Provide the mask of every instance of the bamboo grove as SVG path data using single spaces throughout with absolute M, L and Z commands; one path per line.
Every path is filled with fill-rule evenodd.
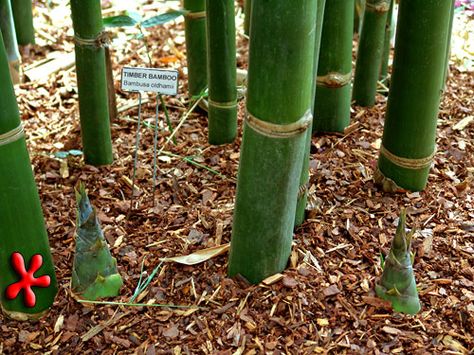
M 313 136 L 328 134 L 343 134 L 351 122 L 351 105 L 371 107 L 378 102 L 381 81 L 389 88 L 383 133 L 374 180 L 386 193 L 403 190 L 418 191 L 425 189 L 435 153 L 436 125 L 442 90 L 446 79 L 453 12 L 453 0 L 366 0 L 362 8 L 347 0 L 299 0 L 297 7 L 289 0 L 259 1 L 246 0 L 243 34 L 248 37 L 249 59 L 240 157 L 228 269 L 229 276 L 239 275 L 254 284 L 285 269 L 291 252 L 293 233 L 304 222 L 309 198 L 309 162 Z M 2 78 L 13 78 L 0 82 L 0 240 L 4 243 L 0 249 L 0 266 L 7 268 L 15 250 L 28 262 L 39 254 L 42 258 L 41 273 L 49 276 L 49 283 L 39 291 L 38 301 L 30 308 L 17 300 L 2 299 L 2 308 L 17 318 L 34 317 L 50 307 L 56 291 L 56 282 L 39 200 L 31 169 L 12 84 L 20 81 L 19 45 L 34 44 L 31 0 L 0 0 L 0 69 Z M 235 5 L 233 0 L 183 0 L 183 7 L 187 68 L 187 93 L 192 103 L 196 98 L 205 99 L 208 119 L 208 142 L 213 145 L 232 144 L 239 135 L 236 69 L 236 38 Z M 114 85 L 107 85 L 106 49 L 109 44 L 109 35 L 104 30 L 100 0 L 70 0 L 74 33 L 81 133 L 85 162 L 96 166 L 113 164 L 109 100 Z M 115 261 L 108 250 L 93 209 L 82 185 L 78 193 L 78 229 L 90 222 L 95 240 L 102 246 L 100 263 L 107 271 L 99 273 L 91 264 L 90 248 L 78 244 L 73 285 L 75 292 L 95 299 L 117 294 L 122 284 Z M 405 215 L 402 211 L 400 224 L 377 293 L 409 314 L 420 310 L 409 256 L 410 238 L 404 231 Z M 409 283 L 402 291 L 410 293 L 410 305 L 403 304 L 389 295 L 392 288 Z M 397 26 L 393 56 L 391 45 L 394 7 L 398 7 Z M 14 281 L 14 271 L 0 281 L 1 293 Z M 21 193 L 13 195 L 8 187 L 13 184 L 22 185 Z M 98 272 L 108 289 L 103 291 L 95 278 Z M 401 273 L 396 266 L 401 259 L 406 266 Z M 353 52 L 357 53 L 355 68 L 352 64 Z M 353 49 L 354 32 L 359 47 Z M 389 57 L 393 57 L 393 66 L 389 68 Z M 76 232 L 83 239 L 84 232 Z

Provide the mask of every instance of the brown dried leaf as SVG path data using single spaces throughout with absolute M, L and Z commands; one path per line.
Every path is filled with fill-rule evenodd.
M 220 255 L 228 251 L 230 247 L 230 243 L 222 245 L 197 251 L 193 253 L 188 255 L 175 257 L 161 258 L 160 260 L 164 262 L 175 262 L 180 264 L 189 265 L 195 265 L 206 261 L 212 258 Z

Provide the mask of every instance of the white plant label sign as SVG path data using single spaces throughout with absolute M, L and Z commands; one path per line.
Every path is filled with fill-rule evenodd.
M 170 69 L 144 68 L 138 67 L 122 67 L 121 84 L 122 90 L 135 92 L 140 91 L 154 92 L 165 95 L 170 95 L 175 96 L 178 92 L 178 71 Z

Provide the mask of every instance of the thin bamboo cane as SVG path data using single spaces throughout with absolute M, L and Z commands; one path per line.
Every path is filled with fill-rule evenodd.
M 75 38 L 76 66 L 79 94 L 79 103 L 83 149 L 86 163 L 97 166 L 110 164 L 113 160 L 110 127 L 106 73 L 105 66 L 105 54 L 104 47 L 107 43 L 107 38 L 103 30 L 100 0 L 70 0 Z
M 344 0 L 334 0 L 326 2 L 323 24 L 317 82 L 315 113 L 313 125 L 313 130 L 320 132 L 343 132 L 350 121 L 351 90 L 352 48 L 354 5 L 352 1 Z
M 242 143 L 228 274 L 232 276 L 239 274 L 254 284 L 285 268 L 290 254 L 295 216 L 299 179 L 302 169 L 307 130 L 311 125 L 312 80 L 311 74 L 314 63 L 315 30 L 316 18 L 316 0 L 300 0 L 298 9 L 288 0 L 254 1 L 252 8 L 248 86 L 247 115 Z
M 13 14 L 15 26 L 17 39 L 18 44 L 22 45 L 33 44 L 35 43 L 35 32 L 33 22 L 32 4 L 32 0 L 11 0 Z
M 363 20 L 366 2 L 368 0 L 354 0 L 354 19 L 353 24 L 354 22 L 353 33 L 356 34 L 360 34 L 363 22 Z
M 358 48 L 352 97 L 355 102 L 361 106 L 369 107 L 374 106 L 384 46 L 385 29 L 387 21 L 387 17 L 390 7 L 390 0 L 367 0 Z
M 118 114 L 115 89 L 113 73 L 113 69 L 111 57 L 110 48 L 105 46 L 105 64 L 106 64 L 105 68 L 106 72 L 107 88 L 108 97 L 109 117 L 111 122 L 115 122 L 117 120 Z
M 18 48 L 14 23 L 11 5 L 10 0 L 0 0 L 0 30 L 3 36 L 8 59 L 9 62 L 10 74 L 13 84 L 17 84 L 21 81 L 20 62 L 21 57 Z
M 188 86 L 189 96 L 198 96 L 207 87 L 207 58 L 206 35 L 206 23 L 205 0 L 184 0 L 184 8 L 190 12 L 185 18 L 185 33 L 187 57 L 188 69 Z
M 454 18 L 455 2 L 456 1 L 452 0 L 451 1 L 451 5 L 449 23 L 448 33 L 448 37 L 446 49 L 445 65 L 445 69 L 442 84 L 442 89 L 444 92 L 447 81 L 449 73 L 449 64 L 451 52 L 451 41 Z
M 395 51 L 388 105 L 376 179 L 387 190 L 396 190 L 400 188 L 415 191 L 424 190 L 435 151 L 436 127 L 445 61 L 449 22 L 450 0 L 400 0 Z
M 218 145 L 233 142 L 237 133 L 237 98 L 236 75 L 236 51 L 235 28 L 234 0 L 206 0 L 207 24 L 207 44 L 208 52 L 207 61 L 208 65 L 209 105 L 208 112 L 209 130 L 208 137 L 209 143 Z
M 244 32 L 248 37 L 250 34 L 250 26 L 251 20 L 250 22 L 251 14 L 252 0 L 245 0 L 244 9 L 245 14 L 244 15 Z
M 307 206 L 309 178 L 309 165 L 312 131 L 312 129 L 306 133 L 306 143 L 305 154 L 303 162 L 303 167 L 300 179 L 300 183 L 297 202 L 295 222 L 295 226 L 299 226 L 304 222 L 305 216 L 305 211 Z M 319 57 L 321 40 L 322 28 L 326 0 L 317 0 L 316 32 L 315 37 L 315 50 L 313 72 L 313 86 L 312 97 L 315 97 L 316 87 L 316 74 L 318 70 Z M 314 112 L 315 101 L 313 100 L 312 112 Z
M 393 29 L 393 11 L 395 4 L 395 0 L 390 0 L 390 6 L 389 11 L 387 15 L 387 19 L 386 23 L 384 43 L 384 51 L 382 55 L 382 60 L 380 74 L 380 80 L 384 80 L 388 77 L 389 61 L 391 48 L 391 44 Z
M 1 272 L 0 283 L 0 300 L 2 310 L 10 317 L 21 320 L 36 319 L 46 312 L 53 302 L 57 291 L 55 274 L 45 225 L 37 189 L 32 171 L 13 87 L 9 77 L 8 61 L 4 46 L 2 37 L 0 32 L 0 96 L 0 268 Z M 34 304 L 26 301 L 29 297 L 25 289 L 15 296 L 15 283 L 21 280 L 19 269 L 13 267 L 14 260 L 21 261 L 21 257 L 13 253 L 18 253 L 23 257 L 26 270 L 34 269 L 34 260 L 43 262 L 35 266 L 40 266 L 34 276 L 38 278 L 42 276 L 49 276 L 49 286 L 33 288 L 34 296 Z M 37 254 L 41 255 L 41 258 L 33 256 Z

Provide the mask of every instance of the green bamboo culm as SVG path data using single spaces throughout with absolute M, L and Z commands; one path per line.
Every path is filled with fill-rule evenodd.
M 371 107 L 375 105 L 375 101 L 380 70 L 384 46 L 385 32 L 387 20 L 387 16 L 390 6 L 390 0 L 367 0 L 366 3 L 362 28 L 360 35 L 356 62 L 355 73 L 352 97 L 356 104 L 365 107 Z
M 352 1 L 344 0 L 327 1 L 325 7 L 317 78 L 316 101 L 314 113 L 313 131 L 322 132 L 343 132 L 350 122 L 351 86 L 352 54 L 352 27 L 354 12 L 354 5 Z
M 53 303 L 57 290 L 55 272 L 49 245 L 47 232 L 27 148 L 13 86 L 10 78 L 8 61 L 1 33 L 0 34 L 0 98 L 0 268 L 1 272 L 0 283 L 0 297 L 1 307 L 4 313 L 13 319 L 24 320 L 37 319 L 47 311 Z M 49 286 L 33 287 L 34 296 L 34 303 L 28 304 L 24 289 L 11 300 L 7 294 L 9 290 L 15 293 L 10 286 L 21 280 L 18 270 L 13 267 L 14 253 L 19 253 L 23 259 L 26 270 L 33 270 L 39 268 L 34 274 L 35 278 L 49 277 Z
M 448 33 L 451 0 L 401 0 L 399 7 L 394 61 L 384 129 L 377 169 L 375 173 L 375 181 L 382 186 L 385 191 L 396 191 L 402 189 L 414 191 L 420 191 L 425 188 L 435 151 L 435 144 L 437 120 L 445 62 Z
M 32 0 L 11 0 L 17 39 L 18 45 L 26 45 L 35 43 L 35 33 L 33 21 Z
M 207 59 L 208 71 L 208 84 L 209 88 L 208 113 L 209 128 L 208 139 L 209 143 L 217 145 L 234 142 L 237 132 L 237 97 L 236 74 L 236 50 L 234 0 L 206 0 L 207 24 L 207 41 L 208 55 Z
M 72 277 L 72 281 L 71 285 L 73 293 L 83 299 L 94 301 L 101 298 L 117 296 L 123 284 L 123 280 L 117 270 L 117 263 L 115 258 L 111 254 L 101 228 L 95 209 L 91 204 L 86 192 L 83 184 L 80 184 L 76 192 L 77 213 L 76 248 L 73 265 Z
M 106 36 L 103 31 L 100 0 L 71 0 L 71 10 L 75 35 L 76 68 L 79 93 L 79 102 L 81 129 L 83 148 L 86 163 L 97 166 L 111 164 L 113 160 L 109 115 L 105 57 Z
M 20 59 L 21 59 L 18 47 L 11 5 L 10 0 L 0 0 L 0 31 L 3 35 L 4 43 L 7 54 L 9 65 L 10 70 L 10 74 L 13 84 L 17 84 L 21 82 L 20 63 Z
M 199 96 L 207 86 L 207 55 L 206 32 L 206 7 L 205 9 L 206 0 L 184 0 L 184 8 L 190 12 L 185 17 L 185 33 L 187 60 L 188 76 L 188 91 L 190 97 Z
M 309 175 L 309 166 L 312 131 L 312 129 L 306 132 L 306 139 L 305 156 L 304 156 L 302 172 L 300 178 L 300 184 L 298 194 L 296 211 L 295 222 L 295 226 L 301 225 L 305 219 L 305 212 L 307 207 L 308 199 Z M 327 0 L 318 0 L 317 3 L 316 31 L 315 36 L 315 46 L 313 72 L 313 78 L 316 79 L 316 74 L 318 70 L 319 57 L 321 40 L 322 26 L 326 1 Z M 313 98 L 315 97 L 316 87 L 316 80 L 313 80 L 312 95 Z M 315 101 L 313 100 L 312 112 L 314 112 Z
M 445 69 L 443 78 L 442 83 L 442 90 L 444 91 L 445 89 L 449 73 L 449 66 L 451 51 L 451 41 L 454 18 L 455 2 L 456 1 L 452 0 L 451 3 L 449 22 L 448 33 L 448 37 L 446 49 L 445 64 Z
M 244 5 L 244 33 L 248 36 L 250 35 L 251 11 L 252 4 L 252 0 L 245 0 Z
M 384 46 L 382 57 L 381 67 L 380 72 L 380 80 L 385 82 L 388 76 L 389 63 L 391 48 L 391 44 L 393 32 L 393 11 L 395 3 L 395 0 L 390 0 L 390 6 L 389 11 L 387 15 L 387 20 L 385 29 Z
M 269 276 L 285 269 L 291 250 L 299 178 L 302 170 L 307 131 L 311 126 L 312 86 L 312 71 L 314 64 L 314 55 L 317 0 L 300 0 L 297 10 L 292 2 L 286 0 L 254 1 L 252 10 L 247 99 L 247 114 L 242 141 L 228 274 L 232 276 L 240 275 L 252 283 L 257 283 Z M 298 58 L 297 66 L 293 58 Z
M 360 34 L 360 31 L 362 27 L 365 8 L 365 4 L 367 0 L 354 0 L 354 17 L 353 24 L 354 22 L 353 33 L 356 34 Z
M 388 256 L 383 263 L 383 273 L 379 284 L 376 285 L 375 289 L 378 296 L 383 299 L 391 302 L 394 311 L 413 315 L 419 312 L 421 308 L 417 290 L 415 278 L 412 265 L 413 263 L 413 255 L 410 251 L 412 238 L 414 231 L 413 229 L 407 234 L 405 230 L 406 214 L 405 210 L 402 210 L 399 221 L 396 233 Z

